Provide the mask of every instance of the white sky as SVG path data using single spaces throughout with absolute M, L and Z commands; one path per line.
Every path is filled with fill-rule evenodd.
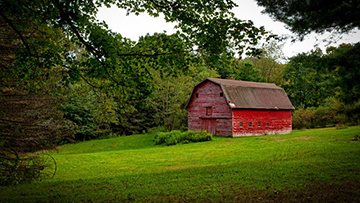
M 175 33 L 174 26 L 176 24 L 166 23 L 162 17 L 154 18 L 142 12 L 138 17 L 134 14 L 126 15 L 126 11 L 115 7 L 109 8 L 105 8 L 100 8 L 97 17 L 100 21 L 104 20 L 112 31 L 119 33 L 124 37 L 130 38 L 132 40 L 137 41 L 139 37 L 148 34 L 146 33 L 152 34 L 156 32 L 161 33 L 165 30 L 169 34 Z M 256 2 L 253 0 L 242 0 L 242 2 L 238 4 L 240 6 L 233 10 L 237 18 L 244 20 L 252 20 L 257 27 L 264 26 L 266 30 L 278 35 L 291 34 L 291 32 L 285 28 L 284 24 L 280 22 L 276 22 L 267 15 L 265 14 L 261 14 L 262 8 L 257 6 Z M 286 57 L 291 57 L 303 52 L 307 52 L 314 49 L 315 44 L 319 43 L 323 39 L 327 38 L 329 35 L 320 36 L 320 35 L 311 34 L 305 38 L 305 40 L 301 42 L 292 43 L 291 40 L 287 40 L 284 45 L 283 50 Z M 342 43 L 354 43 L 360 41 L 360 32 L 358 29 L 356 32 L 346 35 L 341 35 L 342 39 L 337 40 L 336 43 L 331 44 L 331 46 L 336 46 Z M 326 44 L 327 43 L 320 43 L 319 46 L 324 52 Z M 317 42 L 316 38 L 320 39 Z

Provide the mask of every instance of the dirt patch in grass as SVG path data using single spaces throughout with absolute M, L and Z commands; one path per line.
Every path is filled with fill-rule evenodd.
M 162 167 L 158 168 L 162 170 L 166 170 L 181 169 L 187 168 L 200 167 L 209 166 L 212 164 L 191 164 L 189 165 L 178 165 L 174 166 Z
M 305 137 L 301 137 L 293 138 L 296 140 L 307 140 L 314 139 L 314 137 L 312 136 L 309 136 Z
M 274 141 L 281 142 L 286 141 L 289 139 L 279 138 L 263 138 L 265 139 L 261 139 L 261 141 Z
M 278 138 L 262 138 L 259 140 L 264 141 L 272 141 L 283 142 L 288 140 L 290 139 Z M 308 136 L 306 137 L 299 137 L 293 138 L 291 139 L 298 140 L 310 140 L 315 138 L 312 136 Z

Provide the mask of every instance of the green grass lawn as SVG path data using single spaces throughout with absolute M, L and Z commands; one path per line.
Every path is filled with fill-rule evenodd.
M 354 136 L 360 134 L 360 125 L 339 130 L 332 128 L 301 131 L 294 131 L 292 134 L 235 138 L 214 137 L 213 141 L 207 142 L 183 144 L 173 146 L 155 145 L 152 141 L 153 135 L 146 134 L 133 136 L 91 141 L 59 147 L 57 151 L 50 152 L 57 161 L 58 170 L 56 176 L 52 179 L 9 187 L 0 187 L 0 202 L 159 202 L 360 202 L 360 141 L 355 141 Z

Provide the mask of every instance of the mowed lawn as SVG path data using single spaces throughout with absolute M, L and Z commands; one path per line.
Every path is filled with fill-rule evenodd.
M 337 129 L 333 128 L 299 131 L 286 135 L 279 135 L 233 138 L 214 137 L 213 141 L 207 142 L 183 144 L 173 146 L 155 145 L 152 141 L 153 135 L 145 134 L 101 140 L 90 141 L 62 146 L 56 151 L 50 152 L 56 160 L 58 169 L 56 176 L 52 179 L 9 187 L 0 187 L 0 202 L 360 202 L 360 140 L 356 139 L 360 133 L 360 125 L 343 129 Z

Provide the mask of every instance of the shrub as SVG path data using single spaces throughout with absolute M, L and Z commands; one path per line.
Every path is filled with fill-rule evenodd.
M 328 107 L 323 107 L 319 106 L 315 111 L 313 115 L 313 121 L 315 126 L 325 127 L 329 124 L 334 125 L 335 121 L 335 111 Z
M 102 136 L 106 136 L 112 132 L 110 128 L 112 124 L 117 124 L 119 120 L 116 115 L 115 110 L 117 109 L 115 101 L 111 97 L 107 97 L 105 93 L 97 92 L 93 91 L 89 86 L 80 84 L 76 84 L 70 85 L 69 83 L 69 87 L 64 91 L 64 97 L 66 100 L 61 109 L 64 113 L 63 118 L 67 120 L 72 122 L 76 127 L 75 136 L 75 140 L 85 140 L 96 139 Z
M 338 123 L 347 123 L 346 115 L 342 114 L 337 114 L 338 109 L 337 111 L 335 108 L 331 107 L 329 103 L 326 103 L 324 106 L 320 106 L 316 108 L 315 107 L 311 107 L 304 109 L 301 108 L 293 113 L 293 127 L 296 129 L 302 129 L 318 127 L 325 127 L 330 125 L 333 126 Z
M 195 131 L 185 131 L 181 134 L 183 134 L 185 140 L 190 141 L 194 141 L 192 139 L 195 135 L 196 137 L 196 135 Z
M 298 129 L 303 129 L 310 128 L 312 124 L 312 120 L 314 116 L 314 114 L 311 110 L 307 109 L 300 109 L 296 111 L 295 111 L 293 115 L 293 128 Z
M 153 140 L 157 145 L 165 143 L 167 145 L 175 145 L 179 143 L 183 143 L 186 144 L 190 142 L 199 142 L 208 141 L 212 140 L 212 135 L 208 133 L 205 131 L 186 131 L 182 132 L 178 130 L 173 130 L 175 131 L 167 132 L 160 132 L 155 135 Z
M 165 141 L 167 136 L 167 133 L 165 132 L 159 132 L 157 133 L 156 133 L 153 140 L 155 143 L 155 144 L 159 145 L 157 144 L 160 144 L 167 142 Z

